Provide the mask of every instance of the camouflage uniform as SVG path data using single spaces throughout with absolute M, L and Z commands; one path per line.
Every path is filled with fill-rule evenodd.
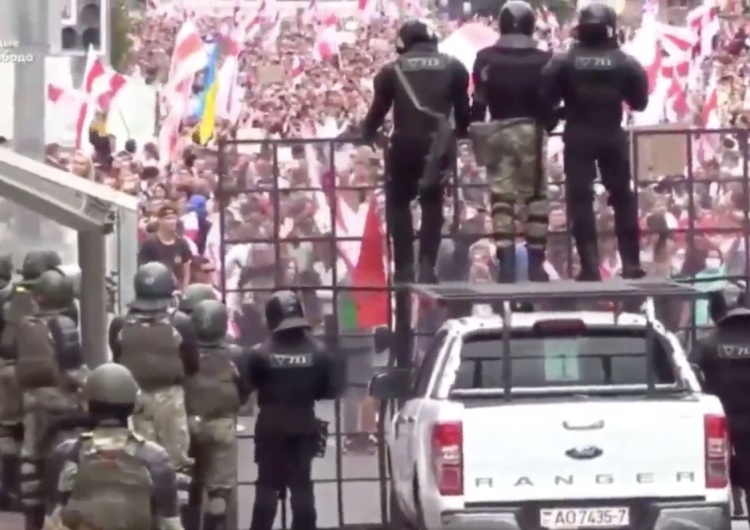
M 248 392 L 243 386 L 236 363 L 242 354 L 242 349 L 225 341 L 228 316 L 225 306 L 219 301 L 207 300 L 198 303 L 191 316 L 200 345 L 200 364 L 198 372 L 186 380 L 186 404 L 191 420 L 192 450 L 196 460 L 190 506 L 199 509 L 204 493 L 207 499 L 202 526 L 203 530 L 218 530 L 227 528 L 228 505 L 236 483 L 237 446 L 236 435 L 237 416 Z M 187 517 L 196 520 L 194 513 Z
M 74 530 L 182 530 L 179 512 L 175 472 L 164 449 L 134 433 L 127 425 L 136 402 L 139 389 L 132 373 L 123 366 L 113 363 L 105 363 L 93 370 L 85 383 L 82 393 L 91 413 L 92 429 L 58 445 L 48 460 L 46 480 L 47 488 L 45 528 L 49 530 L 63 528 Z
M 14 286 L 12 293 L 7 293 L 8 302 L 2 297 L 4 326 L 0 339 L 0 454 L 5 460 L 4 465 L 10 465 L 7 459 L 19 456 L 22 438 L 23 408 L 23 395 L 16 379 L 16 362 L 17 354 L 15 342 L 15 336 L 18 324 L 22 318 L 33 313 L 34 307 L 30 291 L 22 286 Z
M 133 374 L 141 389 L 133 419 L 133 428 L 142 436 L 163 446 L 169 455 L 173 465 L 178 472 L 188 474 L 193 462 L 188 456 L 190 441 L 184 391 L 182 384 L 185 374 L 179 347 L 182 340 L 179 332 L 173 327 L 169 313 L 155 316 L 132 314 L 127 316 L 120 334 L 121 356 L 118 362 L 128 368 Z
M 80 358 L 80 345 L 77 328 L 71 319 L 55 313 L 40 313 L 35 316 L 24 318 L 18 331 L 18 359 L 16 367 L 16 379 L 23 393 L 23 440 L 21 448 L 20 484 L 21 500 L 29 528 L 38 528 L 43 514 L 41 483 L 46 455 L 53 445 L 55 438 L 65 435 L 57 430 L 56 423 L 81 416 L 82 408 L 79 392 L 89 372 Z M 46 371 L 41 362 L 44 357 L 52 368 L 48 373 L 56 372 L 55 376 L 44 384 L 41 379 L 34 383 L 36 369 L 40 378 L 46 378 L 41 374 Z M 28 354 L 32 351 L 42 352 L 43 347 L 35 347 L 41 341 L 49 342 L 49 354 Z M 49 329 L 54 326 L 58 329 L 57 339 L 53 339 Z M 31 334 L 39 334 L 30 338 Z
M 488 138 L 489 153 L 487 167 L 487 177 L 491 192 L 492 219 L 494 236 L 498 246 L 502 248 L 514 246 L 515 222 L 518 218 L 516 211 L 518 202 L 524 202 L 526 206 L 525 215 L 522 226 L 525 231 L 526 242 L 529 248 L 545 248 L 547 239 L 549 207 L 547 196 L 547 183 L 545 175 L 540 174 L 543 170 L 543 150 L 544 134 L 533 123 L 523 122 L 513 125 L 507 125 L 511 120 L 497 121 L 498 130 Z
M 161 530 L 182 530 L 182 524 L 177 513 L 174 473 L 164 449 L 125 428 L 115 427 L 98 427 L 91 431 L 58 446 L 52 460 L 54 469 L 59 469 L 59 475 L 52 477 L 55 488 L 51 496 L 44 530 L 68 529 L 73 530 L 145 530 L 154 528 Z M 167 510 L 159 505 L 164 497 L 169 497 Z

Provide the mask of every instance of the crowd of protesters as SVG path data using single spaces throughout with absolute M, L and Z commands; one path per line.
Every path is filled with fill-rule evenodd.
M 239 105 L 233 115 L 220 116 L 207 146 L 196 143 L 195 120 L 186 113 L 167 161 L 157 139 L 140 145 L 129 140 L 118 153 L 103 124 L 106 116 L 96 116 L 88 133 L 92 148 L 66 154 L 56 143 L 48 146 L 47 161 L 85 178 L 94 179 L 141 199 L 141 261 L 160 260 L 172 267 L 181 285 L 197 282 L 213 282 L 218 292 L 224 290 L 234 317 L 234 335 L 248 346 L 266 337 L 260 307 L 265 294 L 246 289 L 285 286 L 301 288 L 310 321 L 321 330 L 330 322 L 335 299 L 328 285 L 346 285 L 351 266 L 340 246 L 333 245 L 330 235 L 361 236 L 369 208 L 374 204 L 382 220 L 383 200 L 375 189 L 383 178 L 382 153 L 374 147 L 304 142 L 301 138 L 334 137 L 362 118 L 372 97 L 372 78 L 379 67 L 391 57 L 400 16 L 378 13 L 363 22 L 354 2 L 352 13 L 326 13 L 324 1 L 312 14 L 306 10 L 283 17 L 273 46 L 266 46 L 262 37 L 242 39 L 239 57 Z M 651 275 L 708 278 L 745 273 L 748 193 L 742 179 L 748 136 L 741 131 L 722 136 L 710 157 L 689 156 L 682 173 L 638 175 L 639 204 L 643 230 L 643 262 Z M 471 281 L 492 281 L 496 274 L 488 211 L 489 199 L 482 168 L 478 167 L 468 146 L 459 146 L 453 195 L 446 205 L 446 249 L 455 250 L 457 241 L 468 242 L 468 265 L 463 275 Z M 159 87 L 168 85 L 176 35 L 188 17 L 203 35 L 223 39 L 237 23 L 237 13 L 191 12 L 186 0 L 180 10 L 150 8 L 133 20 L 132 49 L 123 75 L 136 73 Z M 721 65 L 719 104 L 722 125 L 747 126 L 750 107 L 744 107 L 747 64 L 744 28 L 736 22 L 723 30 L 710 55 L 703 58 Z M 567 229 L 562 162 L 553 155 L 547 167 L 552 203 L 548 265 L 552 279 L 574 277 L 577 265 Z M 596 200 L 603 277 L 615 276 L 619 268 L 612 214 L 604 189 L 598 183 Z M 570 28 L 547 13 L 540 13 L 539 37 L 550 49 L 568 45 Z M 360 340 L 364 359 L 351 373 L 350 383 L 359 388 L 367 384 L 373 369 L 387 360 L 373 352 L 368 338 Z M 341 36 L 333 53 L 321 58 L 320 29 L 323 24 L 335 24 Z M 332 195 L 311 190 L 335 185 L 340 219 L 320 209 Z M 362 429 L 373 432 L 375 426 L 372 405 L 363 405 Z M 438 19 L 436 23 L 444 37 L 457 29 L 463 22 Z M 679 311 L 671 317 L 677 327 L 688 325 L 691 311 Z M 220 145 L 219 139 L 255 140 L 249 144 Z M 629 41 L 635 30 L 623 27 L 620 40 Z M 701 115 L 701 107 L 688 102 L 688 114 Z M 192 87 L 195 94 L 201 92 L 202 75 L 197 76 Z M 474 17 L 470 23 L 488 25 L 492 20 Z M 707 316 L 697 310 L 698 324 L 707 324 Z M 706 125 L 688 117 L 686 124 Z M 346 428 L 357 430 L 356 418 Z

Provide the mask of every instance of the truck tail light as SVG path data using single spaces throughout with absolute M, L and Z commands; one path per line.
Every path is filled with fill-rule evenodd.
M 730 454 L 726 417 L 723 415 L 708 414 L 704 416 L 705 456 L 705 487 L 711 489 L 718 489 L 727 487 L 730 481 L 729 472 L 729 460 Z
M 442 496 L 463 496 L 463 431 L 461 422 L 438 422 L 433 425 L 432 436 L 432 464 L 438 490 Z

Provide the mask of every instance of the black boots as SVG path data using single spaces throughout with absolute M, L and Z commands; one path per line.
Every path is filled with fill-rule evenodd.
M 497 248 L 496 255 L 498 262 L 498 268 L 497 283 L 516 283 L 516 251 L 515 246 L 504 248 Z
M 516 283 L 517 278 L 516 247 L 502 248 L 497 249 L 498 268 L 497 283 Z M 546 262 L 545 250 L 540 248 L 527 248 L 528 264 L 528 280 L 534 282 L 549 282 L 549 277 L 544 268 L 545 260 Z
M 546 261 L 545 249 L 533 248 L 528 248 L 528 280 L 534 282 L 549 282 L 549 276 L 545 270 L 544 265 Z
M 593 244 L 583 245 L 578 248 L 579 252 L 580 271 L 576 278 L 577 281 L 601 281 L 600 262 L 598 248 L 595 241 Z
M 5 456 L 0 459 L 0 480 L 2 483 L 2 490 L 0 494 L 0 511 L 17 511 L 19 502 L 18 493 L 19 468 L 20 464 L 18 457 L 14 456 Z

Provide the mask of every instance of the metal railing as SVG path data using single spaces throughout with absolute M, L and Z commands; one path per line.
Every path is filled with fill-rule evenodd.
M 320 528 L 375 526 L 388 522 L 388 465 L 383 442 L 383 427 L 387 414 L 385 404 L 380 404 L 379 426 L 375 438 L 375 454 L 364 456 L 346 451 L 349 435 L 364 437 L 369 433 L 348 432 L 342 415 L 351 413 L 352 402 L 363 398 L 372 363 L 387 364 L 368 350 L 370 328 L 354 333 L 344 328 L 345 306 L 356 291 L 392 291 L 391 271 L 387 267 L 385 284 L 350 286 L 346 278 L 349 266 L 340 256 L 347 253 L 347 246 L 362 239 L 345 231 L 347 223 L 360 223 L 361 210 L 353 213 L 345 204 L 351 198 L 355 206 L 362 198 L 383 195 L 382 168 L 368 159 L 355 170 L 380 173 L 378 182 L 348 182 L 337 175 L 338 152 L 348 145 L 336 139 L 222 141 L 219 146 L 219 182 L 217 191 L 221 228 L 222 297 L 236 310 L 241 342 L 249 345 L 264 339 L 262 318 L 250 309 L 261 304 L 269 292 L 285 286 L 300 291 L 315 329 L 331 350 L 362 362 L 361 372 L 347 369 L 352 381 L 347 395 L 322 413 L 332 415 L 331 455 L 315 462 L 313 475 L 318 499 L 318 523 Z M 679 226 L 668 229 L 667 236 L 687 254 L 681 272 L 690 278 L 701 271 L 691 269 L 688 262 L 704 251 L 711 238 L 733 239 L 733 263 L 725 278 L 738 281 L 750 277 L 750 255 L 748 152 L 743 148 L 737 152 L 739 170 L 731 175 L 694 170 L 694 152 L 703 135 L 738 136 L 745 143 L 745 130 L 727 130 L 632 131 L 630 144 L 634 183 L 641 205 L 642 219 L 666 210 L 682 220 Z M 459 149 L 450 196 L 446 201 L 449 218 L 442 237 L 469 244 L 492 235 L 483 230 L 474 230 L 463 217 L 468 206 L 478 210 L 488 205 L 487 182 L 477 177 L 466 150 Z M 562 277 L 573 277 L 575 266 L 568 215 L 563 225 L 550 226 L 550 252 L 563 250 L 558 271 Z M 685 171 L 665 177 L 643 174 L 663 157 L 665 148 L 658 138 L 677 135 L 684 143 L 673 156 L 684 157 Z M 252 478 L 243 467 L 251 464 L 249 449 L 240 451 L 239 528 L 248 527 Z M 676 319 L 688 345 L 695 339 L 703 323 L 695 321 L 696 305 L 668 310 L 689 313 L 691 319 Z M 554 179 L 553 209 L 565 209 L 564 180 Z M 613 231 L 601 231 L 598 239 L 605 243 L 615 242 Z M 641 234 L 645 242 L 661 231 L 645 226 Z M 327 223 L 314 215 L 322 206 L 330 212 Z M 390 304 L 382 319 L 385 326 L 393 326 Z M 285 508 L 276 524 L 287 528 Z M 241 439 L 252 440 L 250 421 Z M 383 245 L 386 263 L 390 263 L 390 244 Z M 320 186 L 312 186 L 310 175 L 323 181 Z M 600 217 L 607 217 L 607 208 L 600 204 Z M 721 202 L 715 199 L 717 188 L 725 197 Z M 656 198 L 657 206 L 644 204 Z M 253 168 L 245 167 L 251 158 Z

